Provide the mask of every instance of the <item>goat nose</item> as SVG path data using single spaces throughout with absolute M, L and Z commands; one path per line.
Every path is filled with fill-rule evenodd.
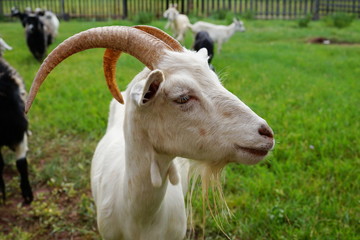
M 273 138 L 273 132 L 269 126 L 263 124 L 263 126 L 262 124 L 258 130 L 258 133 L 262 136 L 266 137 Z

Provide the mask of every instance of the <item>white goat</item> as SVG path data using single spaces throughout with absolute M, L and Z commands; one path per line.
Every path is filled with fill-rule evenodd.
M 59 27 L 60 23 L 59 20 L 56 15 L 52 12 L 48 10 L 43 10 L 39 8 L 38 7 L 35 11 L 36 15 L 40 16 L 41 21 L 44 23 L 45 30 L 48 35 L 48 45 L 50 45 L 54 40 L 58 34 Z
M 169 28 L 170 27 L 173 32 L 174 36 L 178 41 L 183 42 L 185 38 L 186 31 L 188 30 L 190 23 L 189 19 L 186 15 L 182 14 L 179 13 L 176 8 L 177 8 L 177 4 L 172 5 L 171 3 L 169 7 L 164 13 L 163 16 L 168 19 L 168 21 L 165 27 L 165 29 Z
M 133 27 L 112 26 L 91 29 L 75 35 L 61 43 L 45 60 L 36 76 L 30 91 L 26 109 L 29 109 L 41 84 L 54 67 L 70 55 L 91 48 L 107 48 L 104 57 L 104 68 L 110 91 L 119 102 L 124 103 L 115 82 L 115 69 L 117 60 L 122 51 L 131 54 L 148 66 L 132 80 L 125 93 L 125 106 L 113 100 L 110 105 L 110 111 L 108 125 L 105 135 L 97 146 L 92 163 L 91 174 L 91 186 L 97 209 L 97 220 L 100 233 L 104 239 L 173 239 L 183 239 L 186 233 L 186 216 L 184 196 L 187 192 L 189 160 L 184 158 L 195 159 L 211 169 L 233 162 L 248 164 L 254 164 L 263 159 L 274 146 L 273 133 L 267 123 L 236 97 L 224 88 L 216 75 L 208 66 L 206 49 L 195 52 L 184 49 L 180 44 L 159 29 L 143 26 Z
M 205 31 L 208 32 L 212 40 L 216 43 L 217 43 L 217 49 L 218 53 L 220 53 L 222 46 L 223 42 L 224 43 L 237 31 L 243 32 L 245 29 L 243 22 L 238 20 L 234 17 L 233 22 L 233 23 L 227 26 L 223 25 L 217 25 L 201 21 L 197 22 L 193 25 L 189 25 L 189 27 L 192 31 L 195 34 L 201 31 Z

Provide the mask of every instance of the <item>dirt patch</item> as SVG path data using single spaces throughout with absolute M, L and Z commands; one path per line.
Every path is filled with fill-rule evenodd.
M 83 208 L 90 204 L 84 204 L 84 199 L 80 197 L 87 195 L 86 199 L 90 199 L 91 195 L 89 191 L 85 190 L 79 190 L 70 197 L 67 188 L 55 187 L 50 187 L 44 184 L 33 186 L 34 200 L 31 205 L 23 205 L 22 202 L 23 201 L 18 184 L 8 184 L 7 190 L 7 199 L 5 203 L 0 202 L 0 239 L 11 239 L 20 232 L 30 234 L 32 239 L 42 240 L 57 239 L 71 239 L 78 240 L 95 239 L 98 235 L 94 216 L 87 213 Z M 4 176 L 10 183 L 11 179 L 17 183 L 16 172 L 11 169 L 5 173 Z
M 314 38 L 309 39 L 305 42 L 309 43 L 314 44 L 333 45 L 360 45 L 360 42 L 350 42 L 336 39 L 323 37 L 316 37 Z

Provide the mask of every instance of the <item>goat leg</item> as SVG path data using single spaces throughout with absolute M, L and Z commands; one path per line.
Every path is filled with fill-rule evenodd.
M 3 203 L 4 205 L 6 200 L 5 185 L 3 177 L 4 162 L 1 152 L 0 153 L 0 190 L 2 194 Z
M 28 166 L 26 157 L 24 158 L 18 159 L 16 162 L 16 164 L 18 171 L 20 174 L 20 187 L 22 191 L 22 195 L 24 199 L 24 204 L 30 204 L 33 200 L 33 195 L 31 187 L 29 183 L 28 174 Z

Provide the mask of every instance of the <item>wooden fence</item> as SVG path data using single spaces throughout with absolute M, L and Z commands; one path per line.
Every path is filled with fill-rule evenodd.
M 22 11 L 27 7 L 34 9 L 38 7 L 48 9 L 56 13 L 62 19 L 74 18 L 93 19 L 97 20 L 120 19 L 132 18 L 141 12 L 152 12 L 156 18 L 161 18 L 163 13 L 168 7 L 170 3 L 177 3 L 179 12 L 191 15 L 205 17 L 220 11 L 231 11 L 237 14 L 253 14 L 255 18 L 268 19 L 296 19 L 309 14 L 313 15 L 315 19 L 319 18 L 333 12 L 344 12 L 356 14 L 360 18 L 360 0 L 175 0 L 171 1 L 167 0 L 0 0 L 0 19 L 10 19 L 11 7 L 16 6 Z

